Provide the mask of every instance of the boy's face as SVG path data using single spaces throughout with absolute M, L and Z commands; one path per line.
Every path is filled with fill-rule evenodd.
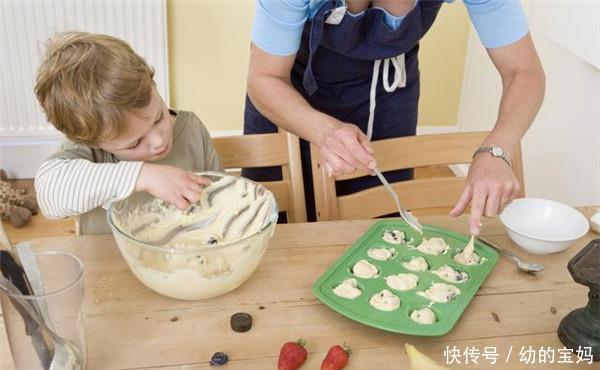
M 173 132 L 174 118 L 170 115 L 167 107 L 158 93 L 154 87 L 150 103 L 146 107 L 134 112 L 128 112 L 126 115 L 127 119 L 125 131 L 115 139 L 99 142 L 98 146 L 102 149 L 115 155 L 121 160 L 150 162 L 164 158 L 171 152 L 173 140 Z

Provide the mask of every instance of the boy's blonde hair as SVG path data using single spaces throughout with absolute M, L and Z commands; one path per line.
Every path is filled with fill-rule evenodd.
M 125 116 L 127 112 L 146 107 L 150 103 L 154 84 L 153 78 L 154 72 L 143 59 L 135 53 L 127 43 L 119 39 L 106 35 L 77 32 L 68 32 L 59 34 L 49 41 L 45 57 L 38 71 L 35 89 L 36 96 L 46 114 L 48 120 L 72 141 L 88 145 L 97 144 L 100 138 L 115 138 L 125 130 Z

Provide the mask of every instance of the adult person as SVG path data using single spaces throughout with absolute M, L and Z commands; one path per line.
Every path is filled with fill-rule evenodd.
M 418 53 L 419 41 L 430 28 L 444 2 L 440 0 L 258 0 L 253 28 L 244 127 L 244 134 L 275 132 L 278 126 L 319 147 L 323 165 L 332 176 L 347 173 L 360 169 L 370 171 L 377 166 L 370 140 L 414 135 L 416 131 L 419 84 Z M 528 31 L 527 21 L 518 0 L 464 0 L 471 19 L 502 80 L 503 91 L 497 120 L 493 129 L 474 156 L 465 188 L 450 215 L 459 216 L 471 202 L 470 232 L 478 235 L 481 216 L 494 217 L 517 195 L 520 186 L 512 170 L 510 160 L 541 105 L 544 89 L 544 73 Z M 308 144 L 303 142 L 301 148 L 309 219 L 314 210 Z M 338 194 L 343 195 L 377 185 L 379 180 L 373 176 L 336 183 Z M 244 175 L 257 180 L 274 179 L 281 175 L 275 169 L 244 170 Z M 386 172 L 389 182 L 412 178 L 412 170 Z

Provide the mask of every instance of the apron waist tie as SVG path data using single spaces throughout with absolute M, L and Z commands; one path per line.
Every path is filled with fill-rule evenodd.
M 379 71 L 382 60 L 383 62 L 383 86 L 386 92 L 392 92 L 398 88 L 402 88 L 406 86 L 405 54 L 401 54 L 395 57 L 384 59 L 379 59 L 374 61 L 372 80 L 370 90 L 370 96 L 369 113 L 367 133 L 368 139 L 371 140 L 373 131 L 373 125 L 376 102 L 376 95 Z M 389 83 L 389 75 L 390 61 L 394 68 L 394 79 L 391 85 Z

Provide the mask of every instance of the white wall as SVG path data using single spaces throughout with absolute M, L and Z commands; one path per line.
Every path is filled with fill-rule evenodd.
M 44 42 L 58 32 L 73 30 L 110 34 L 125 40 L 153 66 L 158 90 L 165 99 L 169 99 L 167 52 L 166 0 L 89 0 L 83 1 L 61 0 L 0 0 L 0 168 L 4 169 L 11 178 L 32 178 L 44 159 L 56 150 L 64 137 L 48 123 L 35 97 L 33 90 L 36 73 L 45 51 Z
M 587 205 L 600 205 L 600 70 L 589 64 L 570 51 L 554 42 L 547 36 L 552 4 L 547 0 L 526 1 L 524 7 L 529 16 L 531 32 L 546 73 L 546 94 L 544 103 L 533 125 L 524 138 L 522 144 L 524 160 L 525 186 L 527 196 L 550 198 L 576 206 Z M 472 29 L 470 37 L 459 119 L 459 131 L 490 130 L 495 121 L 501 92 L 500 80 L 484 49 L 477 38 L 476 34 Z M 570 27 L 577 27 L 580 20 L 575 18 L 570 21 Z

